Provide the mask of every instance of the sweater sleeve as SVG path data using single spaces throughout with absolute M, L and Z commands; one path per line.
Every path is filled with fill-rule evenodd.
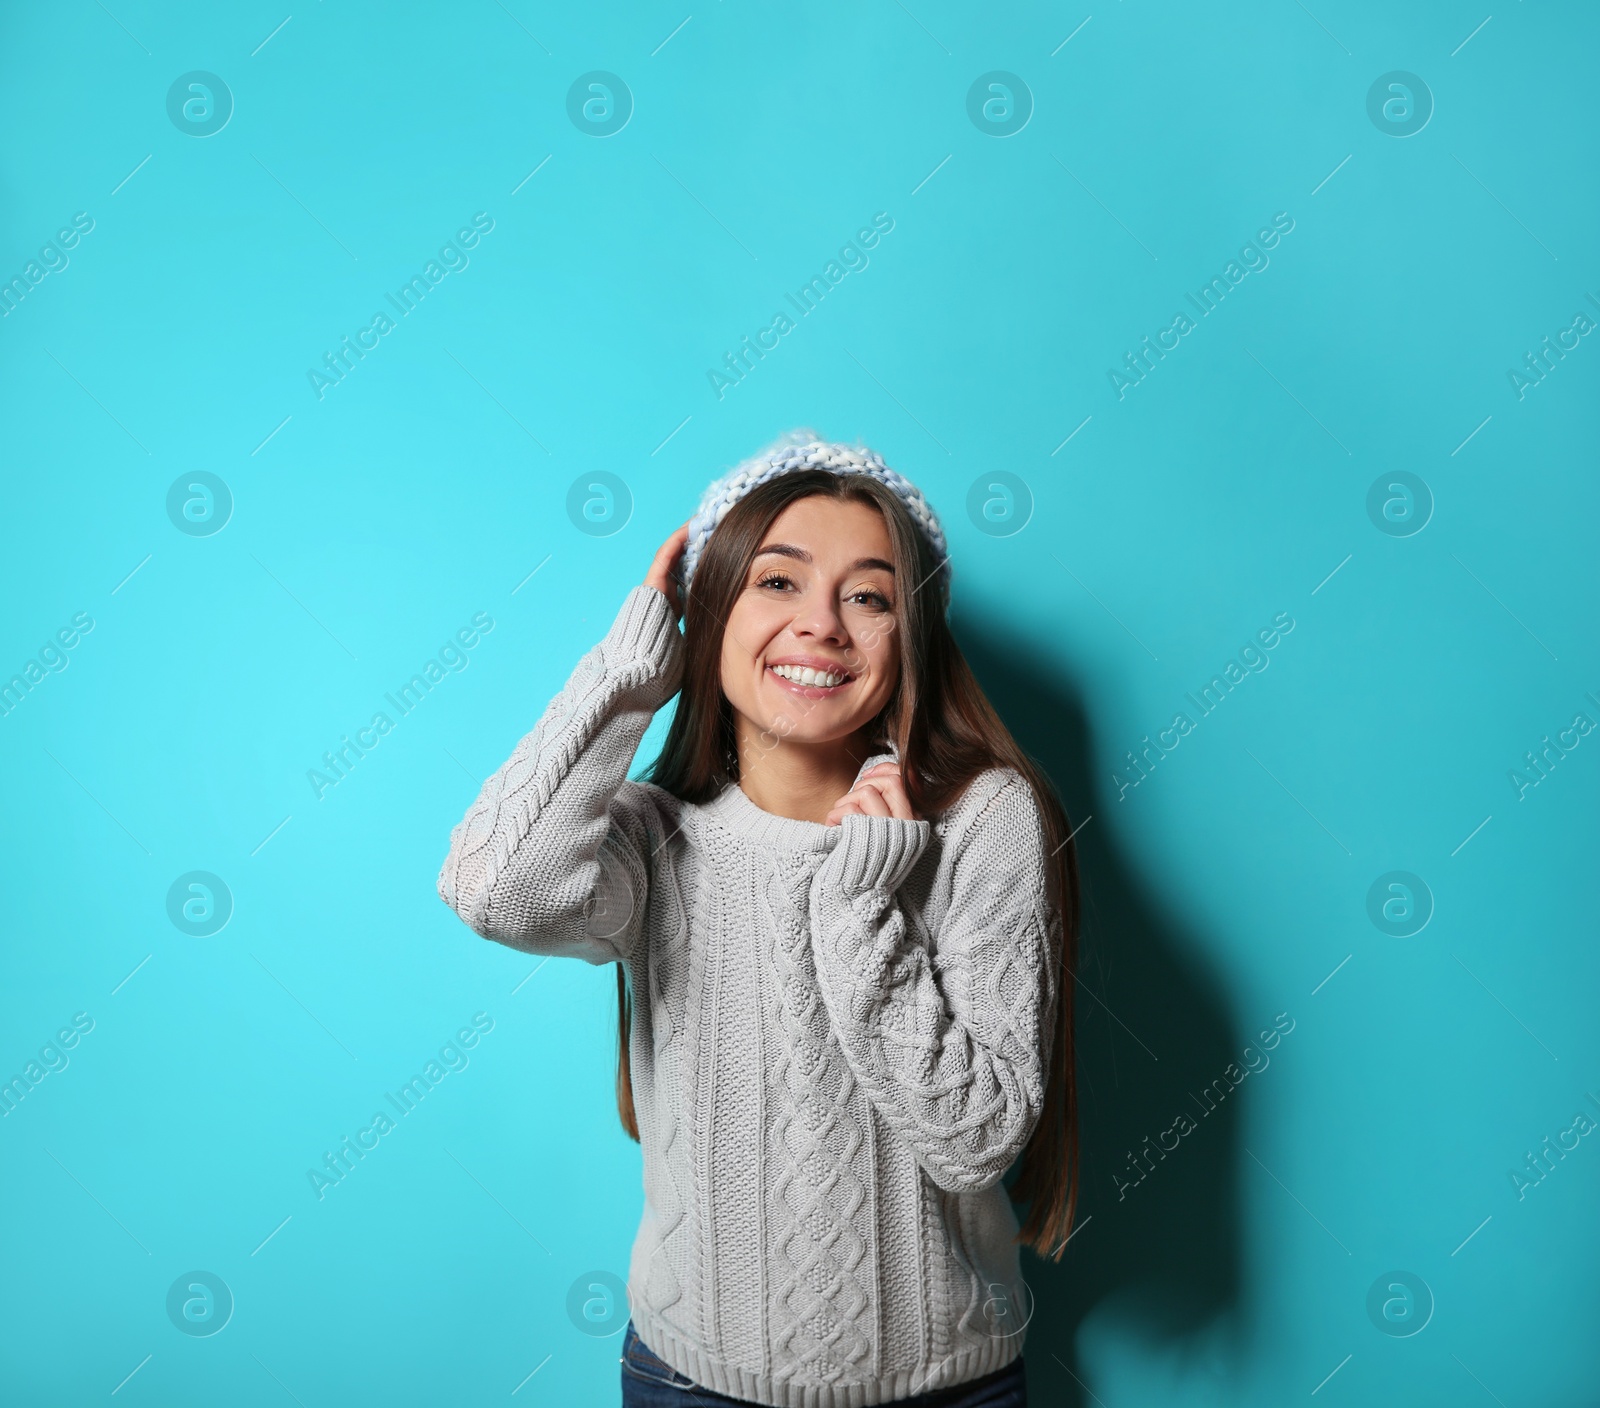
M 1057 926 L 1050 921 L 1042 829 L 1031 790 L 1020 774 L 1012 773 L 956 838 L 950 904 L 935 938 L 939 965 L 909 926 L 894 892 L 914 867 L 929 839 L 929 822 L 854 815 L 844 818 L 841 838 L 819 872 L 811 894 L 813 949 L 825 1007 L 853 1072 L 885 1120 L 909 1145 L 936 1185 L 951 1192 L 976 1191 L 997 1184 L 1031 1137 L 1043 1107 L 1058 985 Z
M 628 957 L 643 925 L 654 814 L 639 786 L 626 780 L 627 771 L 655 710 L 676 692 L 681 672 L 681 637 L 666 597 L 642 584 L 632 590 L 603 640 L 585 655 L 538 723 L 485 785 L 452 835 L 436 887 L 442 899 L 478 934 L 530 953 L 574 956 L 597 965 Z

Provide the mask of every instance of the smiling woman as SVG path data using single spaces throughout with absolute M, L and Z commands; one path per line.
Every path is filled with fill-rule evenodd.
M 856 1408 L 864 1403 L 1006 1408 L 1026 1402 L 1021 1354 L 1031 1300 L 1017 1244 L 1058 1259 L 1071 1229 L 1077 1186 L 1071 1002 L 1079 898 L 1071 834 L 1058 800 L 985 699 L 950 633 L 944 535 L 923 495 L 870 451 L 813 441 L 778 445 L 710 487 L 697 516 L 668 538 L 606 635 L 454 829 L 439 893 L 477 933 L 522 950 L 619 965 L 619 1115 L 643 1149 L 645 1205 L 627 1279 L 632 1321 L 622 1372 L 624 1406 L 765 1404 L 775 1408 Z M 651 716 L 680 694 L 661 754 L 641 782 L 626 776 Z

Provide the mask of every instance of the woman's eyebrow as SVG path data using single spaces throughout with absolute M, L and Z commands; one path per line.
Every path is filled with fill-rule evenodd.
M 806 550 L 798 546 L 784 543 L 776 543 L 763 546 L 756 554 L 757 557 L 768 555 L 781 555 L 808 564 L 813 563 L 813 556 Z M 876 557 L 864 557 L 851 564 L 849 571 L 874 569 L 881 570 L 893 575 L 895 570 L 892 563 Z
M 797 546 L 784 543 L 776 543 L 764 546 L 757 551 L 756 556 L 771 555 L 782 555 L 809 564 L 813 561 L 812 555 L 806 550 Z

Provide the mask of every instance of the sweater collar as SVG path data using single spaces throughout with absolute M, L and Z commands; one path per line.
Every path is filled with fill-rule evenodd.
M 721 794 L 706 805 L 706 810 L 730 829 L 756 844 L 781 850 L 827 851 L 836 846 L 841 832 L 840 827 L 780 816 L 766 811 L 755 804 L 736 782 L 730 782 Z M 867 758 L 857 772 L 857 784 L 862 773 L 884 761 L 898 761 L 898 752 L 892 742 L 886 742 L 881 749 Z
M 852 786 L 858 785 L 862 774 L 874 767 L 885 762 L 899 762 L 899 756 L 897 748 L 892 740 L 884 740 L 876 750 L 864 760 L 858 772 L 856 781 Z
M 783 817 L 766 811 L 755 804 L 736 782 L 730 782 L 721 794 L 706 805 L 705 810 L 729 829 L 752 843 L 768 848 L 789 851 L 801 850 L 818 852 L 832 849 L 837 841 L 841 828 L 803 820 Z

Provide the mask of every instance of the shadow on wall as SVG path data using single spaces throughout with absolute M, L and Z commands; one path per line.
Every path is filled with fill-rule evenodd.
M 1236 1101 L 1213 1097 L 1214 1114 L 1196 1098 L 1239 1058 L 1245 1042 L 1214 978 L 1200 967 L 1198 939 L 1154 904 L 1144 888 L 1162 861 L 1155 855 L 1131 865 L 1105 824 L 1119 803 L 1103 768 L 1090 774 L 1090 727 L 1078 688 L 1037 668 L 1037 643 L 997 636 L 991 623 L 962 622 L 958 614 L 952 625 L 975 674 L 1020 744 L 1048 771 L 1075 827 L 1083 905 L 1075 1010 L 1082 1159 L 1077 1228 L 1059 1264 L 1024 1253 L 1023 1269 L 1036 1303 L 1025 1341 L 1030 1401 L 1087 1408 L 1092 1402 L 1077 1351 L 1078 1331 L 1092 1311 L 1109 1312 L 1157 1347 L 1179 1341 L 1233 1308 L 1238 1300 L 1240 1131 Z

